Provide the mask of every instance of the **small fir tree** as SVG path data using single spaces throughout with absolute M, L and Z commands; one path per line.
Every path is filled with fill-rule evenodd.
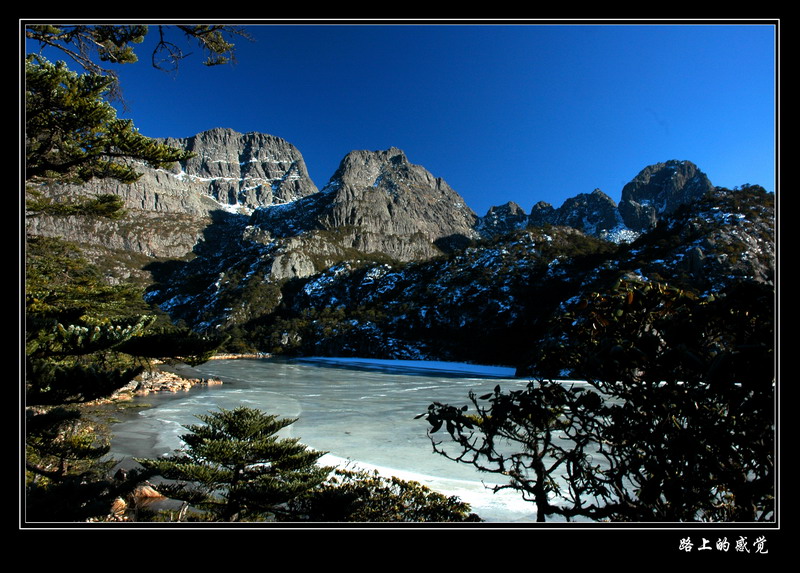
M 168 497 L 185 501 L 200 510 L 207 512 L 211 520 L 229 522 L 270 520 L 288 514 L 287 503 L 323 483 L 332 469 L 317 465 L 317 461 L 325 453 L 307 448 L 296 438 L 282 438 L 277 434 L 297 420 L 289 418 L 280 418 L 251 408 L 239 407 L 232 410 L 222 410 L 197 417 L 205 424 L 186 426 L 190 433 L 181 436 L 187 447 L 164 459 L 136 459 L 148 472 L 178 483 L 159 485 L 159 491 Z

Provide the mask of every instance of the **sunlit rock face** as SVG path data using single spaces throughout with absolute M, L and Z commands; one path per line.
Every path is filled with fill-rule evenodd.
M 189 138 L 164 140 L 167 144 L 193 152 L 194 156 L 180 164 L 174 175 L 197 190 L 205 193 L 226 208 L 238 208 L 244 212 L 263 206 L 288 203 L 317 192 L 317 187 L 310 178 L 302 155 L 295 146 L 276 136 L 254 132 L 242 134 L 232 130 L 219 128 L 207 131 Z
M 214 129 L 189 138 L 162 140 L 172 146 L 193 152 L 195 156 L 168 169 L 153 169 L 142 163 L 135 166 L 141 176 L 135 183 L 125 184 L 113 180 L 95 179 L 82 186 L 54 185 L 43 188 L 44 192 L 57 196 L 112 194 L 121 197 L 127 213 L 120 221 L 99 218 L 34 216 L 26 218 L 26 232 L 31 235 L 57 237 L 80 244 L 89 257 L 98 261 L 119 255 L 136 260 L 111 268 L 106 259 L 102 264 L 111 281 L 126 280 L 135 275 L 142 276 L 140 258 L 181 258 L 191 254 L 198 244 L 204 242 L 213 223 L 228 214 L 246 218 L 260 206 L 287 203 L 317 192 L 317 188 L 309 176 L 301 154 L 293 145 L 277 137 L 256 133 L 241 134 L 229 129 Z
M 381 254 L 394 259 L 406 261 L 429 258 L 449 249 L 451 245 L 477 237 L 474 228 L 477 218 L 461 197 L 442 179 L 434 176 L 421 166 L 411 164 L 402 150 L 391 148 L 384 151 L 353 151 L 346 156 L 326 186 L 318 193 L 284 206 L 263 207 L 254 213 L 251 224 L 270 231 L 274 236 L 283 237 L 295 236 L 308 231 L 325 231 L 344 248 L 366 253 Z

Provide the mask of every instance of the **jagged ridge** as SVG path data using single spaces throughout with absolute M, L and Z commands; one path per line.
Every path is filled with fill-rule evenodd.
M 624 188 L 619 207 L 600 189 L 568 199 L 559 209 L 540 201 L 529 214 L 513 202 L 501 205 L 479 218 L 446 182 L 411 162 L 401 150 L 354 151 L 345 156 L 330 180 L 321 190 L 310 180 L 300 153 L 290 144 L 274 136 L 220 129 L 168 142 L 192 150 L 198 155 L 169 172 L 145 169 L 140 181 L 129 187 L 95 181 L 89 190 L 122 195 L 131 213 L 121 222 L 40 217 L 28 219 L 28 233 L 60 236 L 84 244 L 98 258 L 127 254 L 130 263 L 105 268 L 120 281 L 136 275 L 151 284 L 147 299 L 198 330 L 228 330 L 259 350 L 372 355 L 384 357 L 411 356 L 504 362 L 521 353 L 543 318 L 571 296 L 621 273 L 684 283 L 690 288 L 711 292 L 733 278 L 771 283 L 774 270 L 774 230 L 769 195 L 716 190 L 698 168 L 689 161 L 671 161 L 647 167 Z M 310 314 L 318 318 L 311 324 L 300 317 Z
M 617 242 L 630 242 L 642 233 L 654 229 L 662 218 L 672 213 L 682 205 L 698 200 L 714 189 L 708 177 L 690 161 L 673 160 L 645 167 L 632 181 L 623 187 L 621 200 L 619 206 L 600 189 L 568 199 L 557 209 L 547 202 L 539 202 L 534 205 L 529 215 L 518 205 L 512 203 L 502 206 L 491 208 L 478 224 L 478 230 L 486 237 L 498 236 L 514 228 L 524 228 L 529 226 L 556 225 L 573 227 L 585 233 Z

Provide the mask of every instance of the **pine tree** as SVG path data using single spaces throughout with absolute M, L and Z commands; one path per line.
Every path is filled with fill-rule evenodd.
M 132 121 L 119 119 L 111 103 L 121 98 L 116 72 L 100 64 L 129 64 L 138 61 L 133 45 L 141 44 L 150 29 L 146 25 L 30 25 L 25 28 L 25 36 L 29 43 L 62 55 L 76 63 L 85 73 L 79 74 L 71 70 L 65 61 L 51 63 L 41 52 L 28 54 L 25 61 L 25 128 L 27 207 L 30 212 L 46 212 L 56 214 L 72 214 L 87 212 L 118 216 L 122 206 L 117 197 L 106 195 L 65 203 L 56 203 L 34 186 L 45 183 L 80 183 L 99 178 L 109 178 L 128 183 L 135 181 L 142 175 L 136 171 L 135 162 L 143 162 L 154 168 L 170 166 L 193 155 L 142 135 L 134 127 Z M 159 38 L 152 55 L 153 66 L 163 69 L 174 69 L 185 56 L 184 52 L 168 38 L 168 30 L 173 29 L 196 41 L 207 56 L 205 65 L 216 65 L 228 62 L 233 58 L 234 45 L 226 38 L 231 35 L 246 36 L 241 30 L 227 26 L 192 25 L 188 26 L 158 26 Z
M 148 313 L 140 290 L 130 285 L 106 285 L 97 269 L 87 263 L 77 248 L 57 239 L 28 236 L 26 246 L 25 369 L 26 517 L 29 521 L 73 521 L 106 514 L 113 498 L 136 484 L 135 478 L 120 484 L 107 476 L 108 465 L 101 460 L 108 450 L 108 440 L 92 419 L 87 419 L 79 405 L 114 393 L 149 365 L 149 358 L 179 357 L 192 362 L 202 361 L 222 340 L 187 336 L 180 331 L 145 332 L 156 318 Z M 136 161 L 155 167 L 166 167 L 190 155 L 139 134 L 130 121 L 118 119 L 111 102 L 119 97 L 118 77 L 100 63 L 124 64 L 138 61 L 133 48 L 148 32 L 147 26 L 70 26 L 36 25 L 25 28 L 26 40 L 68 57 L 87 73 L 77 74 L 62 61 L 51 63 L 41 54 L 29 54 L 25 61 L 25 147 L 26 215 L 91 215 L 117 219 L 124 214 L 122 199 L 108 194 L 57 197 L 58 185 L 107 178 L 126 183 L 137 180 Z M 209 57 L 207 64 L 223 63 L 231 56 L 233 45 L 224 40 L 221 26 L 177 26 L 188 36 L 197 40 Z M 157 47 L 160 62 L 176 64 L 183 54 L 162 35 Z
M 191 432 L 182 436 L 186 448 L 169 457 L 158 459 L 136 459 L 147 471 L 178 483 L 160 485 L 159 491 L 171 498 L 187 501 L 193 506 L 208 513 L 215 520 L 228 522 L 273 519 L 278 515 L 286 513 L 286 503 L 324 482 L 331 469 L 315 464 L 324 453 L 307 448 L 296 438 L 281 438 L 277 434 L 297 420 L 289 418 L 280 418 L 251 408 L 239 407 L 232 410 L 222 410 L 197 417 L 206 424 L 185 426 Z
M 177 161 L 188 158 L 191 154 L 157 142 L 140 134 L 129 120 L 117 119 L 115 110 L 105 98 L 113 81 L 110 77 L 87 74 L 79 75 L 69 70 L 64 62 L 51 63 L 42 57 L 31 55 L 26 60 L 25 124 L 26 158 L 26 180 L 29 184 L 46 183 L 81 183 L 97 178 L 111 178 L 124 183 L 135 182 L 140 176 L 132 161 L 143 161 L 152 167 L 169 167 Z M 70 214 L 90 209 L 95 212 L 107 209 L 114 200 L 108 196 L 85 199 L 77 204 L 54 205 L 55 213 Z M 29 211 L 43 211 L 52 204 L 35 188 L 31 188 L 32 194 L 27 205 Z
M 150 333 L 155 316 L 141 313 L 143 304 L 140 290 L 127 286 L 105 285 L 96 270 L 70 245 L 58 239 L 37 238 L 30 241 L 27 264 L 25 401 L 27 518 L 34 521 L 74 521 L 105 515 L 114 498 L 136 485 L 132 474 L 130 483 L 121 484 L 108 479 L 109 464 L 102 460 L 109 450 L 109 440 L 97 421 L 85 416 L 81 406 L 90 401 L 107 397 L 130 382 L 149 365 L 149 358 L 178 359 L 192 363 L 203 361 L 223 340 L 219 338 L 190 335 L 180 329 L 163 327 Z

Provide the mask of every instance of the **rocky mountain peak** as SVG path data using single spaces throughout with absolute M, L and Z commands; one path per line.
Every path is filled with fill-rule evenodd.
M 494 207 L 480 220 L 478 228 L 483 236 L 496 236 L 513 229 L 528 226 L 554 225 L 575 228 L 585 233 L 617 242 L 631 240 L 640 234 L 654 228 L 659 220 L 674 212 L 678 207 L 700 199 L 715 188 L 704 173 L 689 161 L 672 160 L 646 167 L 622 189 L 622 198 L 618 206 L 606 193 L 599 189 L 567 199 L 559 208 L 554 208 L 551 204 L 541 201 L 534 205 L 526 223 L 521 222 L 519 210 L 511 210 L 505 206 Z
M 329 182 L 318 194 L 306 197 L 290 205 L 261 208 L 253 215 L 252 224 L 279 236 L 293 236 L 313 230 L 335 232 L 344 247 L 367 253 L 378 253 L 400 260 L 411 260 L 429 257 L 475 236 L 474 227 L 477 217 L 460 196 L 443 179 L 435 177 L 423 167 L 410 163 L 403 151 L 393 147 L 382 151 L 352 151 L 345 156 Z
M 404 152 L 396 147 L 391 147 L 387 150 L 377 151 L 357 150 L 349 152 L 342 160 L 337 170 L 331 178 L 331 184 L 365 186 L 378 186 L 387 172 L 396 172 L 400 169 L 407 169 L 411 166 Z
M 195 248 L 196 257 L 150 292 L 149 299 L 202 330 L 226 324 L 241 323 L 275 306 L 281 298 L 279 285 L 285 280 L 305 279 L 336 265 L 372 261 L 416 261 L 428 259 L 457 248 L 476 236 L 473 228 L 477 218 L 458 194 L 442 179 L 435 177 L 422 167 L 410 163 L 403 152 L 395 147 L 382 151 L 354 151 L 345 156 L 335 174 L 323 189 L 290 202 L 258 207 L 244 223 L 225 218 L 205 232 L 208 248 Z M 206 288 L 185 297 L 186 285 L 196 284 L 198 276 L 211 277 Z M 232 299 L 254 300 L 254 291 L 264 300 L 231 308 L 228 301 Z M 217 235 L 225 239 L 211 244 L 210 240 Z
M 501 205 L 491 207 L 478 223 L 477 228 L 478 232 L 485 236 L 494 236 L 508 233 L 518 229 L 523 228 L 528 225 L 529 219 L 523 208 L 516 203 L 511 201 Z
M 542 201 L 535 204 L 529 216 L 525 214 L 524 210 L 513 202 L 496 207 L 492 207 L 480 221 L 478 228 L 484 236 L 495 236 L 509 232 L 514 229 L 552 225 L 574 228 L 587 234 L 602 237 L 622 224 L 614 201 L 598 188 L 591 193 L 584 193 L 568 199 L 557 209 L 550 204 Z
M 619 206 L 601 189 L 571 197 L 558 208 L 544 202 L 535 203 L 530 214 L 513 201 L 498 205 L 479 218 L 444 180 L 415 164 L 398 148 L 348 153 L 321 191 L 309 179 L 301 153 L 286 141 L 271 135 L 214 129 L 189 138 L 166 140 L 172 145 L 193 151 L 196 156 L 168 171 L 141 166 L 142 178 L 131 186 L 98 180 L 75 192 L 112 193 L 122 197 L 129 215 L 117 222 L 81 217 L 26 217 L 26 231 L 33 235 L 55 236 L 79 243 L 88 255 L 101 262 L 110 282 L 136 279 L 149 286 L 146 300 L 201 332 L 259 324 L 249 342 L 268 349 L 272 339 L 301 340 L 308 352 L 386 352 L 387 357 L 416 347 L 437 357 L 475 360 L 482 353 L 490 360 L 518 353 L 517 342 L 526 341 L 529 330 L 567 297 L 621 272 L 678 282 L 713 292 L 733 277 L 770 283 L 774 272 L 774 229 L 770 197 L 756 189 L 712 193 L 709 179 L 690 162 L 670 161 L 646 167 L 623 190 Z M 304 322 L 306 309 L 352 315 L 324 331 L 340 333 L 330 342 L 322 331 L 312 332 L 318 321 Z M 588 259 L 578 256 L 588 251 L 602 258 L 601 266 L 583 268 Z M 589 235 L 624 244 L 619 248 Z M 438 333 L 436 339 L 426 339 L 428 331 Z
M 559 210 L 554 224 L 577 228 L 591 235 L 598 235 L 605 231 L 615 228 L 619 223 L 616 203 L 606 194 L 599 189 L 595 189 L 592 193 L 584 193 L 566 200 Z
M 93 258 L 102 259 L 109 250 L 117 252 L 121 258 L 142 256 L 180 258 L 190 255 L 209 234 L 210 224 L 221 219 L 221 212 L 245 218 L 260 206 L 288 203 L 319 192 L 309 176 L 302 156 L 295 146 L 278 137 L 259 133 L 242 134 L 230 129 L 217 128 L 187 138 L 162 140 L 175 147 L 192 151 L 195 156 L 169 170 L 151 168 L 144 164 L 135 165 L 141 176 L 135 183 L 125 184 L 107 179 L 96 179 L 82 186 L 54 185 L 42 190 L 55 196 L 113 194 L 123 199 L 128 214 L 121 220 L 115 221 L 76 216 L 56 217 L 42 215 L 26 219 L 26 231 L 31 235 L 53 236 L 81 244 Z M 108 271 L 110 281 L 126 280 L 132 276 L 148 276 L 145 272 L 130 265 L 114 263 L 114 269 Z
M 623 187 L 619 209 L 622 219 L 627 227 L 636 231 L 644 231 L 654 228 L 660 216 L 669 214 L 682 205 L 698 199 L 714 189 L 708 177 L 695 165 L 688 161 L 672 160 L 646 167 L 630 182 Z
M 317 188 L 310 178 L 303 157 L 295 146 L 276 136 L 253 132 L 243 134 L 227 128 L 216 128 L 185 139 L 170 139 L 164 140 L 170 145 L 191 151 L 196 155 L 180 165 L 180 176 L 193 181 L 202 182 L 208 186 L 208 194 L 222 204 L 251 210 L 261 206 L 286 203 L 317 192 Z
M 384 151 L 356 151 L 347 155 L 331 182 L 336 188 L 330 210 L 323 219 L 327 228 L 356 227 L 368 234 L 385 239 L 400 238 L 404 242 L 413 236 L 429 243 L 447 241 L 456 236 L 467 238 L 474 236 L 474 227 L 477 217 L 460 196 L 443 179 L 436 177 L 424 168 L 409 162 L 404 152 L 394 147 Z

